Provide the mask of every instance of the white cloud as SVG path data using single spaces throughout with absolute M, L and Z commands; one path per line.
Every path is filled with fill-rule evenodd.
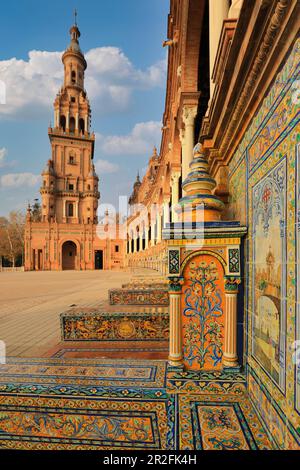
M 34 173 L 25 172 L 23 173 L 13 173 L 2 175 L 0 178 L 0 187 L 5 188 L 12 188 L 29 187 L 33 187 L 37 185 L 40 181 L 40 175 L 32 174 Z
M 157 121 L 140 122 L 136 124 L 128 135 L 117 135 L 105 136 L 98 133 L 96 135 L 97 148 L 100 148 L 102 152 L 108 155 L 139 155 L 150 154 L 154 145 L 158 145 L 160 143 L 161 135 L 161 122 Z
M 5 158 L 7 154 L 7 149 L 3 147 L 4 148 L 0 148 L 0 168 L 4 166 L 5 166 Z
M 114 173 L 118 171 L 119 170 L 119 166 L 106 160 L 102 160 L 100 159 L 95 162 L 95 168 L 98 175 L 99 176 L 101 177 L 101 174 Z
M 0 105 L 0 116 L 20 117 L 35 117 L 46 112 L 50 114 L 53 101 L 63 82 L 63 66 L 61 62 L 61 52 L 53 52 L 32 50 L 28 53 L 28 60 L 19 60 L 15 58 L 0 61 L 0 79 L 6 84 L 6 105 Z M 134 89 L 145 89 L 160 86 L 164 86 L 166 78 L 166 60 L 159 61 L 145 70 L 136 69 L 122 50 L 116 47 L 100 47 L 89 50 L 85 55 L 88 63 L 85 86 L 95 109 L 104 112 L 126 109 L 130 101 L 131 95 Z

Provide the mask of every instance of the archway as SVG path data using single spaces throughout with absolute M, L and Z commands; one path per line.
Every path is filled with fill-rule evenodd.
M 60 126 L 63 130 L 65 133 L 66 127 L 66 118 L 63 114 L 60 118 Z
M 80 118 L 79 121 L 79 129 L 80 133 L 84 134 L 85 130 L 85 124 L 84 119 Z
M 62 269 L 65 270 L 76 270 L 77 248 L 75 243 L 71 241 L 66 241 L 62 246 Z

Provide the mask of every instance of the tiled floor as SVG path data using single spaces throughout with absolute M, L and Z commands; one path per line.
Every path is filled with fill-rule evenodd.
M 134 271 L 123 272 L 103 271 L 83 271 L 5 272 L 0 273 L 0 293 L 1 297 L 0 314 L 0 339 L 6 343 L 6 352 L 8 356 L 17 357 L 41 357 L 50 349 L 60 343 L 61 339 L 59 314 L 74 305 L 93 306 L 108 299 L 108 289 L 120 287 L 124 283 L 129 282 L 133 275 L 141 274 L 146 271 L 148 276 L 152 271 L 139 269 Z
M 105 360 L 61 359 L 44 359 L 40 360 L 18 359 L 0 367 L 0 447 L 19 449 L 199 449 L 207 450 L 238 449 L 250 450 L 272 448 L 272 444 L 261 424 L 247 396 L 243 374 L 235 376 L 207 373 L 199 377 L 194 373 L 184 373 L 166 372 L 166 361 Z
M 164 341 L 130 341 L 110 342 L 62 342 L 55 346 L 45 353 L 44 357 L 67 358 L 117 358 L 148 359 L 152 360 L 159 359 L 167 359 L 168 355 L 168 342 Z

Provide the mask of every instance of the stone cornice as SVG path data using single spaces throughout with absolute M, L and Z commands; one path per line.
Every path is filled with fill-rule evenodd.
M 295 0 L 270 0 L 262 2 L 245 2 L 232 41 L 232 45 L 225 65 L 224 78 L 216 89 L 217 96 L 212 99 L 214 106 L 209 115 L 204 121 L 201 132 L 201 140 L 209 151 L 209 160 L 211 164 L 212 174 L 215 175 L 220 165 L 227 164 L 263 97 L 288 49 L 296 36 L 299 26 L 299 18 L 300 4 Z M 250 48 L 249 44 L 254 44 Z

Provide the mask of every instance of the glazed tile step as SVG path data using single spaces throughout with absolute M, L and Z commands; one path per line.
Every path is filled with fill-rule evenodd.
M 151 288 L 147 287 L 143 288 L 140 286 L 135 288 L 111 289 L 109 291 L 109 301 L 111 305 L 132 305 L 143 306 L 141 305 L 150 306 L 154 305 L 169 306 L 169 298 L 168 289 L 165 287 L 155 288 Z
M 122 288 L 125 289 L 136 289 L 147 288 L 151 289 L 162 288 L 168 289 L 168 281 L 133 281 L 135 282 L 125 283 L 127 284 L 122 284 Z
M 61 314 L 61 332 L 63 341 L 126 341 L 141 340 L 145 341 L 156 340 L 167 341 L 169 334 L 169 314 L 168 307 L 156 306 L 145 306 L 141 307 L 124 305 L 124 306 L 102 304 L 95 307 L 75 307 Z

